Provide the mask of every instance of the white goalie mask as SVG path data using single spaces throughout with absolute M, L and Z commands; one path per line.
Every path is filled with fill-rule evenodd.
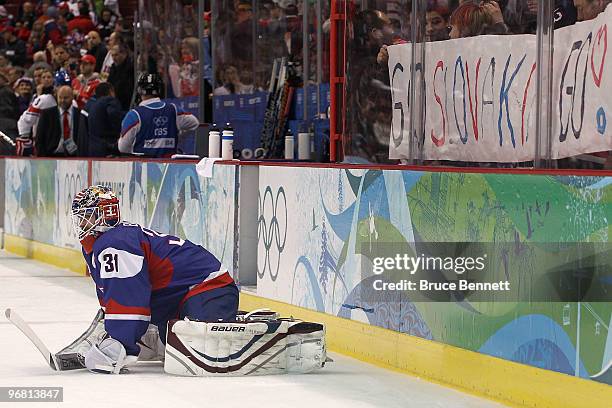
M 86 188 L 77 194 L 72 202 L 71 209 L 72 223 L 79 240 L 83 240 L 87 236 L 97 232 L 105 232 L 119 223 L 120 219 L 119 201 L 114 192 L 105 186 L 98 185 Z

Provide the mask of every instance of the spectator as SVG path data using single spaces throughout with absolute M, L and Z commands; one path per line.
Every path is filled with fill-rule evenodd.
M 0 52 L 0 71 L 4 71 L 7 70 L 10 65 L 10 62 L 8 58 L 4 52 Z
M 88 100 L 83 109 L 80 110 L 79 119 L 78 136 L 77 134 L 78 145 L 77 156 L 84 157 L 88 157 L 90 149 L 90 133 L 88 124 L 88 120 L 89 112 L 97 100 L 96 97 L 96 93 Z M 105 82 L 101 82 L 100 84 L 108 84 Z
M 294 3 L 290 3 L 285 9 L 284 25 L 286 30 L 284 34 L 284 41 L 290 57 L 295 61 L 301 63 L 302 57 L 302 48 L 303 44 L 302 35 L 302 19 L 299 15 L 298 7 Z
M 125 45 L 120 44 L 112 47 L 110 53 L 114 61 L 109 74 L 108 80 L 113 86 L 116 91 L 116 95 L 120 102 L 124 111 L 129 110 L 132 98 L 134 87 L 134 69 L 132 60 L 129 55 L 129 51 Z
M 225 69 L 223 73 L 224 85 L 215 89 L 214 91 L 214 95 L 217 96 L 235 94 L 250 94 L 254 92 L 253 85 L 246 85 L 242 83 L 238 74 L 238 71 L 236 67 L 232 65 L 228 65 Z
M 577 21 L 583 21 L 590 20 L 596 18 L 600 13 L 604 11 L 609 3 L 612 2 L 611 0 L 574 0 L 574 4 L 577 10 Z
M 80 113 L 77 107 L 73 103 L 73 90 L 68 86 L 60 86 L 57 91 L 57 104 L 40 112 L 40 120 L 36 135 L 36 148 L 38 156 L 47 157 L 63 157 L 76 155 L 77 149 L 76 137 L 78 133 L 79 119 Z
M 48 6 L 46 10 L 46 14 L 41 18 L 44 25 L 43 29 L 44 29 L 43 43 L 45 44 L 51 41 L 55 45 L 63 43 L 63 36 L 61 31 L 57 20 L 59 16 L 57 8 L 53 6 Z
M 0 30 L 2 33 L 5 44 L 4 46 L 5 54 L 10 61 L 14 65 L 23 66 L 26 62 L 26 46 L 24 42 L 20 39 L 15 36 L 15 28 L 9 25 L 10 26 L 3 26 Z
M 488 1 L 479 5 L 474 3 L 467 2 L 460 5 L 452 14 L 450 20 L 451 29 L 449 38 L 453 39 L 476 36 L 486 34 L 506 34 L 508 31 L 503 19 L 502 13 L 498 3 L 492 1 Z
M 102 68 L 97 72 L 100 72 L 102 78 L 104 79 L 108 78 L 113 62 L 112 54 L 108 51 L 103 61 Z M 113 32 L 110 36 L 108 42 L 108 49 L 112 49 L 116 45 L 125 44 L 122 38 L 118 32 Z
M 42 70 L 40 77 L 40 83 L 37 84 L 36 90 L 38 95 L 44 95 L 44 90 L 50 88 L 53 94 L 53 88 L 55 84 L 55 79 L 53 74 L 51 70 Z
M 117 32 L 125 45 L 132 51 L 134 50 L 134 38 L 131 24 L 127 21 L 119 19 L 115 27 L 115 32 Z
M 120 17 L 121 17 L 121 15 L 119 5 L 119 1 L 117 0 L 104 0 L 104 7 L 110 10 L 115 16 Z
M 353 136 L 351 144 L 351 154 L 364 157 L 373 162 L 383 162 L 388 160 L 390 126 L 392 118 L 391 95 L 388 70 L 386 63 L 378 65 L 388 58 L 386 46 L 394 43 L 394 35 L 392 23 L 386 14 L 378 10 L 367 9 L 360 12 L 355 16 L 353 27 L 355 37 L 347 51 L 352 62 L 347 68 L 347 76 L 350 87 L 347 91 L 347 102 L 348 108 L 347 124 Z
M 31 31 L 35 22 L 37 18 L 35 12 L 32 2 L 26 1 L 22 5 L 19 13 L 18 20 L 22 22 L 24 27 Z
M 47 12 L 49 7 L 51 7 L 54 1 L 55 0 L 41 0 L 43 1 L 38 1 L 35 11 L 38 16 L 45 15 L 46 15 Z
M 183 38 L 188 37 L 192 37 L 197 36 L 197 10 L 193 5 L 187 2 L 183 2 L 182 11 L 182 16 L 178 18 L 180 18 L 181 24 L 181 31 L 180 36 Z
M 93 0 L 80 0 L 77 2 L 77 6 L 78 14 L 83 16 L 83 12 L 86 8 L 87 10 L 87 14 L 93 23 L 95 27 L 96 24 L 97 26 L 97 18 L 96 7 Z
M 37 53 L 45 50 L 45 44 L 44 39 L 45 35 L 44 30 L 44 26 L 41 21 L 37 20 L 33 25 L 33 27 L 26 44 L 27 54 L 30 58 L 31 55 L 33 57 Z M 46 62 L 46 55 L 44 59 Z
M 194 37 L 187 37 L 182 40 L 181 45 L 181 64 L 174 63 L 170 64 L 168 73 L 171 80 L 172 90 L 175 97 L 195 96 L 199 95 L 199 65 L 198 54 L 199 40 Z
M 64 44 L 58 44 L 56 45 L 50 44 L 51 54 L 52 52 L 52 57 L 53 67 L 55 71 L 62 69 L 69 70 L 69 63 L 70 55 L 67 48 Z
M 69 33 L 73 33 L 73 30 L 77 30 L 83 35 L 88 33 L 96 28 L 89 14 L 89 6 L 83 2 L 79 2 L 79 14 L 69 21 L 67 28 Z
M 22 22 L 18 21 L 15 24 L 15 36 L 21 40 L 25 43 L 27 42 L 30 36 L 31 32 L 30 30 L 24 27 Z
M 112 33 L 114 31 L 117 20 L 117 16 L 108 8 L 104 8 L 101 12 L 99 22 L 97 26 L 97 29 L 102 39 L 108 38 Z
M 85 46 L 87 50 L 87 54 L 95 57 L 96 61 L 95 71 L 99 73 L 102 72 L 102 67 L 108 51 L 104 44 L 103 44 L 99 33 L 95 31 L 90 31 L 87 35 L 85 39 L 86 41 Z
M 90 157 L 102 157 L 119 154 L 117 145 L 121 129 L 121 123 L 124 115 L 119 100 L 115 97 L 115 93 L 113 87 L 110 83 L 102 83 L 96 88 L 95 101 L 87 104 L 88 117 L 87 124 L 89 130 L 88 147 L 87 155 Z
M 33 154 L 33 149 L 34 137 L 36 134 L 41 111 L 56 105 L 56 101 L 53 95 L 53 75 L 50 71 L 46 70 L 41 73 L 41 77 L 40 83 L 37 87 L 37 95 L 26 111 L 22 114 L 17 123 L 18 127 L 19 136 L 16 141 L 17 143 L 17 154 L 21 156 L 28 156 Z
M 509 1 L 505 0 L 498 2 L 502 12 L 505 23 L 508 27 L 508 32 L 514 34 L 524 34 L 528 33 L 535 34 L 537 27 L 537 0 L 519 0 Z
M 32 76 L 34 80 L 34 95 L 35 97 L 38 93 L 38 86 L 41 85 L 43 72 L 49 71 L 50 73 L 52 68 L 49 66 L 48 68 L 43 66 L 36 66 L 34 64 L 31 70 Z M 51 82 L 52 84 L 52 79 Z
M 83 109 L 88 99 L 92 97 L 96 88 L 100 83 L 100 81 L 98 73 L 94 72 L 96 61 L 95 57 L 87 54 L 80 59 L 80 70 L 81 74 L 76 77 L 72 82 L 72 86 L 76 100 L 76 103 L 79 109 Z
M 447 40 L 449 37 L 448 25 L 449 9 L 444 5 L 438 5 L 436 1 L 434 6 L 428 7 L 426 13 L 426 41 L 430 42 Z
M 58 18 L 60 18 L 66 20 L 70 20 L 74 18 L 74 14 L 71 10 L 70 3 L 67 1 L 63 1 L 58 4 Z M 75 13 L 76 11 L 76 5 L 75 3 Z
M 45 62 L 35 62 L 30 68 L 27 72 L 27 76 L 34 79 L 34 90 L 41 82 L 41 76 L 44 71 L 52 71 L 52 67 Z
M 25 111 L 29 106 L 31 102 L 33 97 L 34 87 L 34 82 L 31 78 L 27 77 L 22 77 L 16 81 L 14 87 L 17 99 L 19 115 L 20 117 Z
M 12 21 L 11 20 L 12 16 L 9 16 L 8 12 L 4 6 L 2 5 L 0 5 L 0 25 L 7 25 L 11 24 Z
M 577 11 L 572 0 L 555 0 L 555 8 L 553 12 L 554 20 L 554 28 L 556 29 L 575 24 L 577 20 Z
M 252 59 L 253 24 L 252 23 L 253 13 L 251 1 L 240 0 L 236 6 L 236 18 L 231 33 L 231 49 L 234 60 L 245 63 L 249 63 Z
M 9 86 L 13 87 L 18 79 L 22 77 L 24 75 L 25 71 L 24 67 L 18 66 L 12 66 L 14 67 L 10 67 L 7 71 L 7 77 L 9 82 Z
M 0 73 L 0 130 L 10 137 L 14 140 L 16 139 L 18 134 L 17 129 L 17 121 L 19 117 L 17 99 L 15 94 L 9 84 L 8 78 L 4 74 Z M 8 151 L 2 151 L 2 154 L 6 154 Z

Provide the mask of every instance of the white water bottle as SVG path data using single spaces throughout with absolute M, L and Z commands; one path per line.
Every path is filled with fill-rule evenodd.
M 310 127 L 309 128 L 310 151 L 310 158 L 315 160 L 316 154 L 315 137 L 315 133 L 313 124 L 311 123 Z
M 208 138 L 209 136 L 208 158 L 217 158 L 221 157 L 221 135 L 218 128 L 214 123 L 213 126 L 209 131 Z
M 298 135 L 298 160 L 310 160 L 310 136 L 307 129 L 305 125 L 300 127 Z
M 221 158 L 224 160 L 233 160 L 233 150 L 234 132 L 229 123 L 228 122 L 222 132 L 221 149 Z
M 285 145 L 284 149 L 285 156 L 284 154 L 285 159 L 290 160 L 294 160 L 294 150 L 295 142 L 294 137 L 290 129 L 289 128 L 285 137 Z

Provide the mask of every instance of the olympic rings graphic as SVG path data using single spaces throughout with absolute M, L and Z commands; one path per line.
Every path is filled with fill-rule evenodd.
M 287 204 L 285 192 L 283 187 L 279 187 L 275 197 L 270 186 L 265 189 L 262 202 L 261 194 L 258 195 L 258 242 L 264 245 L 265 255 L 262 268 L 260 270 L 258 262 L 258 277 L 263 278 L 268 270 L 273 281 L 277 280 L 280 263 L 280 258 L 285 246 L 287 235 Z M 271 253 L 277 257 L 275 271 L 273 272 Z M 284 210 L 284 219 L 282 217 Z
M 160 116 L 156 116 L 158 117 L 154 117 L 153 120 L 154 124 L 158 127 L 162 127 L 167 125 L 169 120 L 168 117 Z
M 63 195 L 63 197 L 59 197 L 55 200 L 59 200 L 56 205 L 60 210 L 63 206 L 65 219 L 67 220 L 67 235 L 71 238 L 77 238 L 77 234 L 72 226 L 71 213 L 71 207 L 72 201 L 79 191 L 80 191 L 87 186 L 82 182 L 80 174 L 66 173 L 64 179 L 63 190 L 61 187 L 59 190 Z M 59 229 L 59 225 L 55 227 Z M 63 201 L 65 198 L 66 202 Z

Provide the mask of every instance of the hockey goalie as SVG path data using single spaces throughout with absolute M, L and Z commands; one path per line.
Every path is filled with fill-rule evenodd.
M 144 360 L 164 360 L 164 370 L 171 374 L 191 376 L 220 375 L 251 375 L 310 372 L 324 366 L 326 358 L 325 331 L 323 324 L 280 318 L 272 311 L 238 312 L 238 290 L 230 274 L 211 253 L 187 240 L 164 234 L 121 220 L 118 197 L 106 186 L 91 186 L 77 194 L 72 202 L 71 215 L 89 271 L 95 283 L 99 302 L 102 308 L 87 331 L 80 337 L 53 357 L 60 366 L 83 366 L 95 373 L 126 373 L 131 365 Z

